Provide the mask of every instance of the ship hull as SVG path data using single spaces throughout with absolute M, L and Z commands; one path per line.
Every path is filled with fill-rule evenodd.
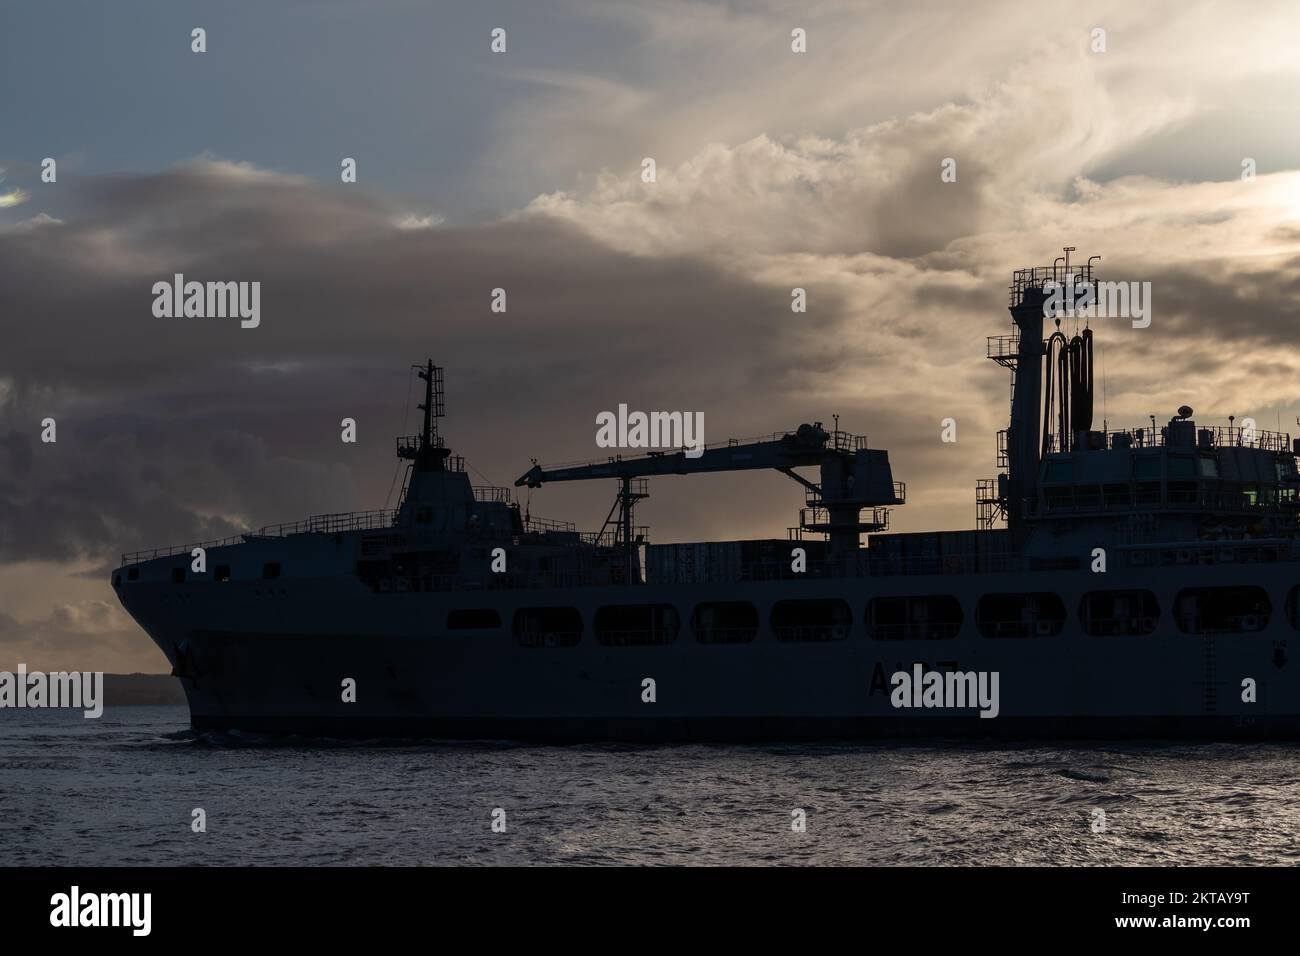
M 123 593 L 124 603 L 169 658 L 185 687 L 195 729 L 281 734 L 638 742 L 917 738 L 1073 739 L 1080 738 L 1300 739 L 1300 665 L 1288 659 L 1297 635 L 1282 608 L 1300 569 L 1289 564 L 1253 567 L 1154 569 L 1120 586 L 1150 588 L 1165 610 L 1152 633 L 1138 636 L 1085 635 L 1074 612 L 1084 591 L 1098 584 L 1077 572 L 1024 575 L 946 575 L 726 584 L 380 594 L 326 580 L 296 580 L 272 589 L 239 584 L 186 586 L 187 597 L 149 583 Z M 1265 628 L 1251 633 L 1182 634 L 1169 613 L 1177 589 L 1211 583 L 1265 585 L 1274 609 Z M 966 613 L 958 636 L 941 640 L 875 640 L 866 631 L 863 608 L 873 595 L 955 595 Z M 997 716 L 981 717 L 977 708 L 897 707 L 891 700 L 891 678 L 921 665 L 924 670 L 998 673 Z M 1060 634 L 992 639 L 977 630 L 971 611 L 981 594 L 1030 590 L 1058 593 L 1071 612 Z M 591 622 L 599 606 L 662 603 L 676 607 L 681 630 L 670 644 L 608 647 L 593 636 Z M 802 643 L 777 641 L 768 622 L 776 600 L 842 598 L 855 616 L 841 639 Z M 704 601 L 751 602 L 763 624 L 748 643 L 704 644 L 692 634 L 692 608 Z M 587 626 L 574 646 L 523 646 L 510 626 L 517 609 L 544 606 L 577 608 Z M 498 611 L 502 626 L 469 633 L 445 629 L 449 610 L 486 607 Z

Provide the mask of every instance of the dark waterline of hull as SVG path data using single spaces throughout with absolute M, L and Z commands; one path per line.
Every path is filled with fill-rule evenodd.
M 373 717 L 351 718 L 267 716 L 193 717 L 191 723 L 196 731 L 363 738 L 393 737 L 468 740 L 509 740 L 540 743 L 634 742 L 639 743 L 832 742 L 836 741 L 941 740 L 954 737 L 966 740 L 1170 740 L 1237 741 L 1300 740 L 1300 716 L 1259 717 L 1247 721 L 1235 716 L 1204 715 L 1188 717 L 1000 717 L 991 721 L 968 717 L 888 718 L 799 717 L 795 718 L 578 718 L 447 718 Z

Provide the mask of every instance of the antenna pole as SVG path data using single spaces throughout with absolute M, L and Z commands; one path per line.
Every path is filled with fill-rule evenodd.
M 425 381 L 425 401 L 418 406 L 423 412 L 423 428 L 414 449 L 408 449 L 406 453 L 398 452 L 403 457 L 414 457 L 418 471 L 443 470 L 450 451 L 446 450 L 438 433 L 437 420 L 445 415 L 442 368 L 434 365 L 431 359 L 422 366 L 411 366 L 419 370 L 418 376 Z
M 420 371 L 419 376 L 426 382 L 426 394 L 425 401 L 422 407 L 424 414 L 421 443 L 425 448 L 433 445 L 434 430 L 435 426 L 433 415 L 433 392 L 434 378 L 432 361 L 428 360 L 426 368 Z

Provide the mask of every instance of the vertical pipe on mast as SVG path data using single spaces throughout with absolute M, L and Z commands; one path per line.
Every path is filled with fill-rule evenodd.
M 426 447 L 432 446 L 433 442 L 432 428 L 433 424 L 432 410 L 433 406 L 433 365 L 431 359 L 427 361 L 426 369 L 420 372 L 420 377 L 426 380 L 426 397 L 423 406 L 424 415 L 422 437 L 422 444 Z
M 1009 308 L 1018 332 L 1018 351 L 1007 445 L 1008 467 L 1006 505 L 1008 527 L 1016 536 L 1022 532 L 1025 515 L 1025 501 L 1034 496 L 1040 455 L 1039 442 L 1039 418 L 1041 402 L 1044 306 L 1045 296 L 1041 281 L 1037 281 L 1031 276 L 1021 291 L 1020 300 Z

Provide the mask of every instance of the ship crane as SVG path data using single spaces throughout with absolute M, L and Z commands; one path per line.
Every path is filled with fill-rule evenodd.
M 893 480 L 887 450 L 867 448 L 866 436 L 824 430 L 820 422 L 766 440 L 734 441 L 696 451 L 654 452 L 634 457 L 611 456 L 608 460 L 565 467 L 545 468 L 537 464 L 517 480 L 514 485 L 535 488 L 550 482 L 613 478 L 619 481 L 619 492 L 605 527 L 614 524 L 615 542 L 629 552 L 634 548 L 632 514 L 636 502 L 648 495 L 647 478 L 664 475 L 681 475 L 771 469 L 791 477 L 807 490 L 806 508 L 800 511 L 800 529 L 827 535 L 829 551 L 836 556 L 858 549 L 861 535 L 887 527 L 887 506 L 905 503 L 905 485 Z M 821 481 L 814 483 L 795 473 L 796 467 L 819 467 Z M 863 520 L 862 510 L 872 508 L 871 520 Z

